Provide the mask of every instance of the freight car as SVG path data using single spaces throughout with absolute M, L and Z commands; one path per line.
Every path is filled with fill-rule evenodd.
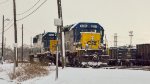
M 65 26 L 64 29 L 65 45 L 66 56 L 67 64 L 73 66 L 79 66 L 83 64 L 85 61 L 86 63 L 95 61 L 97 62 L 100 61 L 99 56 L 103 54 L 103 50 L 105 46 L 103 46 L 104 29 L 103 28 L 100 24 L 96 23 L 89 23 L 85 22 L 81 22 L 79 23 Z
M 54 63 L 55 65 L 55 61 L 56 47 L 57 41 L 56 39 L 57 37 L 55 32 L 48 32 L 40 34 L 39 34 L 34 37 L 33 40 L 33 44 L 30 54 L 29 58 L 30 56 L 30 62 L 35 62 L 35 58 L 36 60 L 37 61 L 42 63 L 46 63 L 46 64 L 50 61 Z M 60 62 L 59 64 L 61 64 Z
M 136 59 L 135 59 L 137 54 L 135 53 L 137 53 L 137 49 L 132 47 L 133 48 L 130 48 L 126 46 L 122 46 L 118 47 L 110 47 L 110 54 L 109 52 L 110 56 L 110 57 L 108 61 L 108 65 L 115 66 L 122 66 L 127 65 L 128 66 L 137 64 L 136 63 Z
M 118 65 L 117 66 L 123 65 L 122 66 L 126 65 L 127 66 L 133 65 L 138 66 L 150 66 L 150 44 L 138 44 L 137 43 L 136 48 L 132 48 L 124 47 L 125 48 L 117 47 L 118 48 L 114 47 L 110 48 L 110 59 L 108 61 L 108 65 L 114 66 Z
M 137 54 L 136 58 L 137 62 L 136 61 L 137 65 L 147 66 L 150 66 L 150 44 L 138 44 L 136 45 L 137 49 Z

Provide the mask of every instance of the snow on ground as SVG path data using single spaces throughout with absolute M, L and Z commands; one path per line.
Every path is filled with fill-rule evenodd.
M 9 64 L 6 63 L 2 64 L 4 65 L 0 64 L 0 84 L 15 84 L 15 82 L 13 82 L 13 81 L 9 79 L 8 74 L 8 73 L 12 71 L 13 64 Z
M 58 80 L 55 81 L 55 72 L 52 73 L 48 76 L 41 78 L 37 78 L 33 80 L 29 80 L 24 82 L 23 84 L 30 84 L 28 83 L 35 84 L 101 84 L 99 83 L 104 84 L 150 84 L 149 77 L 150 79 L 150 73 L 149 71 L 133 70 L 123 70 L 119 69 L 121 70 L 115 69 L 101 69 L 85 68 L 66 68 L 64 69 L 59 71 L 59 76 Z
M 59 76 L 58 80 L 55 80 L 55 71 L 50 72 L 49 76 L 39 77 L 22 82 L 20 83 L 23 84 L 101 84 L 99 83 L 104 84 L 150 84 L 150 79 L 149 81 L 150 75 L 150 71 L 135 70 L 119 69 L 105 69 L 99 68 L 101 69 L 85 68 L 75 68 L 67 67 L 64 69 L 59 68 Z M 16 84 L 15 80 L 13 81 L 10 80 L 5 72 L 7 71 L 3 71 L 1 72 L 0 73 L 0 84 Z M 7 67 L 11 67 L 13 65 L 9 65 L 8 63 Z M 0 67 L 2 67 L 1 64 Z

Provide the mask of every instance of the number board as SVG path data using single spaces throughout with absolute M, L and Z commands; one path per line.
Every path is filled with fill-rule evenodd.
M 55 36 L 55 34 L 49 34 L 49 36 Z
M 82 28 L 98 28 L 98 25 L 94 24 L 80 24 L 79 27 Z

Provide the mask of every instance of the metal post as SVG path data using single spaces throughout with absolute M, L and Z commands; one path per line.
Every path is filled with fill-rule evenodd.
M 59 79 L 58 78 L 58 60 L 59 50 L 57 49 L 59 49 L 58 45 L 59 33 L 59 27 L 57 27 L 57 43 L 56 47 L 57 47 L 56 60 L 56 76 L 55 80 Z
M 56 58 L 56 81 L 58 78 L 58 64 L 59 52 L 59 40 L 60 42 L 59 37 L 60 39 L 59 32 L 60 32 L 59 28 L 62 24 L 62 23 L 61 19 L 54 19 L 54 25 L 57 26 L 57 40 L 56 38 L 57 42 L 57 46 L 56 44 L 57 49 Z

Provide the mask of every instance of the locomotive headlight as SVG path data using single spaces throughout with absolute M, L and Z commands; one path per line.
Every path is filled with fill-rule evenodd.
M 94 36 L 92 36 L 91 39 L 91 41 L 94 41 Z
M 87 43 L 85 46 L 86 51 L 89 47 L 89 45 Z
M 78 45 L 76 44 L 78 43 L 73 43 L 74 46 Z

